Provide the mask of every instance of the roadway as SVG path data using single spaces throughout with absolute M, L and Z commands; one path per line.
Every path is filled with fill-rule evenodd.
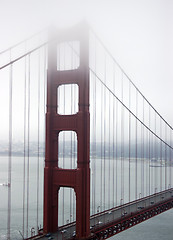
M 105 226 L 110 226 L 119 222 L 121 222 L 124 220 L 132 217 L 138 215 L 146 210 L 154 208 L 154 207 L 165 203 L 171 200 L 173 200 L 173 189 L 168 189 L 168 190 L 154 194 L 150 196 L 143 198 L 141 198 L 135 201 L 121 205 L 115 208 L 99 213 L 95 215 L 91 216 L 90 222 L 90 226 L 91 232 L 94 236 L 94 233 L 98 233 L 105 230 Z M 66 226 L 59 228 L 58 232 L 53 234 L 49 234 L 35 238 L 33 239 L 40 239 L 40 238 L 44 240 L 56 239 L 61 240 L 75 238 L 75 223 L 73 223 Z

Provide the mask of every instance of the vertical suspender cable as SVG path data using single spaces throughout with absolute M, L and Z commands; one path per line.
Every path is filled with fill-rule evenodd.
M 110 108 L 110 104 L 111 106 L 110 101 L 110 91 L 109 94 L 109 145 L 108 150 L 109 148 L 108 159 L 109 163 L 108 170 L 108 197 L 109 195 L 108 200 L 108 206 L 110 210 L 110 204 L 111 194 L 111 190 L 110 186 L 111 182 L 111 178 L 109 177 L 111 177 L 111 173 L 110 168 L 111 170 L 110 161 L 111 163 L 110 156 L 110 147 L 111 143 L 110 140 L 110 134 L 111 128 L 110 130 L 111 125 L 110 118 L 110 110 L 111 112 Z
M 30 166 L 30 55 L 28 55 L 28 130 L 27 128 L 28 132 L 28 141 L 27 158 L 28 158 L 27 161 L 27 212 L 26 227 L 27 239 L 28 237 L 28 228 L 29 212 L 29 178 L 30 168 L 29 170 Z
M 161 163 L 160 172 L 160 191 L 162 191 L 162 141 L 160 141 L 160 165 Z M 162 140 L 162 121 L 160 117 L 160 137 Z
M 165 191 L 167 188 L 167 146 L 165 143 Z M 165 122 L 165 141 L 167 144 L 167 127 Z
M 113 99 L 113 113 L 112 117 L 113 123 L 113 190 L 112 188 L 113 195 L 113 199 L 112 206 L 115 207 L 115 118 L 114 120 L 115 116 L 115 99 Z M 113 91 L 115 95 L 115 66 L 113 62 Z
M 147 168 L 145 168 L 146 164 L 146 159 L 145 161 L 146 157 L 145 159 L 146 153 L 145 155 L 146 146 L 145 133 L 145 129 L 143 125 L 143 196 L 146 196 L 147 192 L 145 194 L 145 178 L 146 174 L 145 174 L 147 170 Z M 143 122 L 145 125 L 145 100 L 143 97 Z
M 155 155 L 153 154 L 155 153 L 154 150 L 154 143 L 155 137 L 153 133 L 152 132 L 151 139 L 151 160 L 153 161 Z M 154 184 L 154 171 L 153 162 L 151 162 L 152 166 L 151 171 L 151 179 L 152 193 L 153 195 L 155 193 Z M 154 119 L 152 119 L 152 120 L 154 124 Z M 154 130 L 154 125 L 153 128 Z
M 71 158 L 70 169 L 75 168 L 75 154 L 74 150 L 75 140 L 75 132 L 71 132 Z M 75 92 L 75 85 L 73 86 L 71 86 L 71 114 L 75 111 L 75 101 L 76 97 Z M 73 214 L 74 209 L 73 208 L 73 193 L 71 187 L 70 190 L 70 222 L 72 222 L 74 217 Z M 72 52 L 71 57 L 71 69 L 73 69 L 74 64 L 74 60 L 75 56 L 74 52 Z M 72 46 L 72 50 L 74 50 L 73 43 L 72 41 L 71 46 Z
M 22 229 L 23 236 L 24 238 L 25 232 L 25 196 L 26 180 L 26 173 L 25 175 L 26 169 L 26 88 L 27 74 L 27 70 L 26 68 L 27 60 L 25 56 L 25 67 L 24 65 L 25 70 L 23 71 L 25 71 L 24 75 L 25 73 L 24 80 L 24 140 L 23 138 L 24 142 L 24 156 L 23 173 L 23 231 Z
M 154 193 L 153 188 L 153 167 L 151 167 L 151 194 L 153 194 Z M 153 158 L 153 134 L 151 134 L 151 161 Z M 152 161 L 149 162 L 152 163 Z
M 150 195 L 151 181 L 150 182 L 151 177 L 150 172 L 150 163 L 151 153 L 150 148 L 151 150 L 150 139 L 150 131 L 148 132 L 149 136 L 149 159 L 148 163 L 149 167 L 149 195 Z M 150 105 L 149 107 L 149 130 L 150 128 Z
M 141 145 L 140 143 L 141 147 L 141 162 L 140 160 L 141 164 L 141 197 L 143 197 L 143 126 L 141 123 Z M 142 121 L 143 119 L 143 105 L 142 107 Z
M 141 124 L 142 128 L 142 137 L 141 135 L 142 141 L 142 147 L 141 145 L 142 149 L 141 151 L 142 155 L 141 153 L 142 157 L 142 186 L 141 193 L 143 198 L 144 196 L 144 126 L 142 125 Z M 143 100 L 143 111 L 142 109 L 143 113 L 143 124 L 145 120 L 144 105 L 144 97 Z
M 71 131 L 70 136 L 71 140 L 69 141 L 71 142 L 70 145 L 71 143 L 70 149 L 71 147 L 70 160 L 70 169 L 72 169 L 72 164 L 73 166 L 72 161 L 73 161 L 72 154 L 72 149 L 73 143 L 72 145 L 73 138 L 72 140 L 73 134 Z M 73 96 L 73 85 L 71 85 L 71 116 L 72 114 L 73 110 L 73 106 L 74 98 L 77 96 Z M 72 219 L 72 190 L 70 187 L 70 219 L 69 217 L 71 223 Z M 71 69 L 73 69 L 73 55 L 74 57 L 73 48 L 73 42 L 72 42 L 71 57 Z
M 143 143 L 143 127 L 141 123 L 140 129 L 141 129 L 140 144 L 140 151 L 139 149 L 140 156 L 141 160 L 140 158 L 141 173 L 140 176 L 141 174 L 140 178 L 141 184 L 140 189 L 141 187 L 140 191 L 139 195 L 141 196 L 139 197 L 143 197 L 142 193 L 143 191 L 143 181 L 142 183 L 143 177 L 143 167 L 142 169 L 143 165 L 143 161 L 142 157 L 143 153 L 143 147 L 142 149 Z M 143 119 L 143 114 L 142 116 L 141 118 L 143 121 L 142 117 Z M 143 111 L 141 112 L 143 113 Z
M 103 196 L 103 87 L 101 83 L 101 104 L 100 106 L 101 110 L 100 108 L 101 112 L 100 110 L 101 115 L 100 113 L 101 117 L 100 115 L 101 123 L 101 130 L 100 128 L 101 134 L 101 172 L 100 176 L 101 174 L 101 180 L 100 178 L 101 185 L 100 198 L 101 202 L 100 200 L 100 207 L 102 212 L 103 206 L 103 200 L 102 202 Z
M 131 190 L 131 114 L 129 111 L 129 203 L 131 198 L 131 192 L 130 194 Z M 131 84 L 129 81 L 129 109 L 131 109 Z
M 44 58 L 43 67 L 44 73 L 43 78 L 44 84 L 43 82 L 44 86 L 43 88 L 44 92 L 44 96 L 43 94 L 44 100 L 44 112 L 43 110 L 44 117 L 43 115 L 44 121 L 44 126 L 43 124 L 44 128 L 43 141 L 45 143 L 45 136 L 46 138 L 45 133 L 46 123 L 45 119 L 46 113 L 46 99 L 47 83 L 47 49 L 48 48 L 44 47 Z M 44 145 L 43 158 L 45 158 L 45 144 Z M 43 176 L 44 178 L 44 173 Z M 44 164 L 44 161 L 43 162 Z
M 72 143 L 73 139 L 72 138 L 73 134 L 71 130 L 70 137 L 70 169 L 72 169 L 72 163 L 73 159 L 72 154 L 72 147 L 73 147 Z M 72 190 L 70 187 L 70 217 L 69 219 L 71 223 L 72 213 Z M 73 108 L 73 104 L 72 104 L 74 100 L 73 91 L 73 87 L 71 84 L 71 115 L 73 111 L 72 106 Z
M 63 197 L 62 202 L 62 223 L 64 226 L 65 222 L 65 217 L 64 206 L 65 200 L 64 202 L 65 195 L 64 186 L 63 188 L 63 195 L 62 199 Z M 65 168 L 65 153 L 66 155 L 65 150 L 65 131 L 63 131 L 63 168 Z M 64 98 L 63 103 L 64 103 L 63 110 L 65 116 L 66 113 L 66 101 L 65 96 L 66 98 L 65 90 L 66 92 L 65 84 L 64 87 L 64 96 L 63 94 Z M 64 57 L 63 55 L 64 59 L 64 71 L 66 67 L 66 63 L 65 60 L 66 60 L 65 55 L 66 48 L 65 47 L 65 43 L 64 46 Z
M 76 149 L 77 151 L 76 147 L 75 136 L 76 138 L 75 131 L 73 135 L 74 137 L 74 161 L 73 162 L 74 168 L 78 166 L 74 165 L 76 164 L 75 161 L 77 158 L 77 153 Z M 73 222 L 75 219 L 75 194 L 73 191 Z M 74 88 L 74 97 L 75 95 L 74 102 L 74 108 L 75 110 L 76 102 L 76 85 Z
M 94 78 L 94 132 L 93 130 L 94 136 L 94 211 L 96 208 L 95 209 L 96 202 L 96 116 L 97 118 L 96 111 L 96 92 L 97 94 L 96 89 L 96 75 Z M 96 57 L 97 59 L 96 44 L 96 38 L 95 41 L 95 73 L 97 69 L 96 66 L 97 61 Z
M 146 195 L 147 197 L 149 193 L 148 188 L 149 190 L 149 170 L 148 166 L 149 158 L 148 160 L 149 155 L 148 157 L 149 142 L 149 133 L 148 129 L 145 129 L 145 137 L 146 135 L 145 146 L 146 146 L 145 149 L 145 159 L 146 171 L 145 169 L 146 173 Z M 146 123 L 147 121 L 147 113 L 146 115 Z M 149 127 L 149 124 L 148 125 Z
M 172 150 L 170 147 L 170 189 L 172 186 Z M 170 145 L 172 148 L 172 131 L 170 128 Z
M 76 151 L 77 153 L 76 148 L 75 136 L 76 136 L 74 131 L 73 135 L 74 139 L 73 137 L 74 143 L 73 149 L 75 150 L 73 150 L 74 154 L 74 159 L 73 164 L 74 168 L 78 166 L 74 165 L 76 164 L 75 161 L 77 157 L 76 154 L 77 154 Z M 73 191 L 73 210 L 72 208 L 73 214 L 73 222 L 75 219 L 75 194 Z M 76 104 L 76 86 L 74 86 L 74 103 L 73 107 L 75 110 Z M 74 56 L 73 65 L 74 67 L 75 65 L 76 59 Z
M 65 204 L 64 199 L 65 195 L 64 190 L 64 186 L 63 188 L 63 195 L 62 199 L 63 197 L 62 202 L 62 224 L 64 225 L 65 224 L 65 220 L 64 211 L 65 210 L 64 207 L 64 202 Z M 66 155 L 65 150 L 65 131 L 63 131 L 63 168 L 65 168 L 65 153 Z M 65 106 L 66 108 L 65 104 L 66 106 L 65 101 L 65 84 L 64 87 L 64 115 L 65 113 Z
M 96 163 L 96 76 L 93 76 L 93 107 L 93 147 L 92 168 L 92 190 L 93 188 L 92 197 L 92 203 L 93 215 L 95 212 L 96 194 Z M 95 41 L 95 57 L 94 55 L 95 63 L 95 73 L 96 71 L 96 38 Z
M 118 199 L 118 102 L 116 99 L 116 207 L 118 203 L 118 201 L 117 203 Z
M 137 145 L 138 141 L 137 143 L 138 135 L 138 131 L 137 126 L 138 128 L 138 122 L 136 117 L 136 141 L 135 152 L 136 150 L 135 155 L 136 160 L 135 163 L 135 198 L 137 201 L 137 179 L 138 181 L 137 176 L 137 162 L 138 152 Z M 138 118 L 138 93 L 136 89 L 136 115 Z
M 93 168 L 94 176 L 94 213 L 95 213 L 96 197 L 96 75 L 94 78 L 94 90 L 93 88 L 94 93 L 93 98 L 94 96 L 93 101 L 93 111 L 94 109 L 93 116 L 93 131 L 94 137 L 93 135 L 94 151 L 94 159 L 93 157 L 94 165 L 94 170 Z M 96 55 L 95 57 L 95 73 L 96 71 Z M 95 46 L 95 56 L 96 54 L 96 44 Z
M 44 121 L 43 128 L 44 128 L 43 132 L 44 130 L 43 135 L 43 157 L 45 160 L 45 145 L 46 131 L 45 133 L 46 126 L 46 122 L 45 118 L 46 114 L 46 99 L 47 93 L 46 95 L 47 89 L 47 48 L 45 45 L 44 50 L 43 56 L 44 54 L 43 69 L 44 73 L 43 75 L 43 79 L 44 83 L 43 81 L 44 87 L 43 86 L 44 93 L 43 97 L 44 97 L 43 103 L 44 101 L 43 116 Z M 44 173 L 43 175 L 43 179 L 42 179 L 44 183 Z M 43 168 L 44 166 L 44 162 L 46 161 L 43 161 Z M 41 229 L 41 226 L 40 227 Z
M 38 105 L 37 114 L 38 120 L 37 118 L 38 122 L 38 127 L 37 138 L 38 136 L 37 142 L 38 146 L 37 144 L 37 215 L 36 220 L 37 228 L 37 232 L 38 234 L 39 218 L 39 191 L 40 193 L 39 184 L 39 172 L 40 158 L 39 160 L 40 156 L 40 50 L 38 53 Z
M 171 187 L 171 149 L 169 146 L 169 187 Z M 171 141 L 172 136 L 171 135 L 171 131 L 172 131 L 170 128 L 170 144 L 169 142 L 170 146 L 172 146 Z
M 106 207 L 106 197 L 105 199 L 106 195 L 106 175 L 105 177 L 106 169 L 106 112 L 107 114 L 106 107 L 107 107 L 106 104 L 106 90 L 104 87 L 104 211 Z M 106 85 L 106 55 L 105 53 L 104 72 L 104 82 Z
M 103 200 L 102 202 L 103 196 L 103 187 L 104 189 L 103 182 L 103 86 L 101 83 L 101 106 L 100 104 L 101 112 L 100 110 L 101 114 L 101 130 L 100 128 L 101 134 L 101 189 L 100 193 L 101 201 L 100 203 L 101 211 L 103 210 Z
M 45 118 L 46 110 L 46 102 L 47 98 L 46 100 L 47 96 L 47 48 L 45 45 L 44 50 L 44 64 L 43 62 L 44 66 L 43 65 L 44 69 L 44 116 Z M 44 140 L 45 142 L 45 137 Z
M 11 64 L 9 67 L 9 144 L 8 161 L 8 212 L 7 229 L 7 238 L 8 240 L 10 239 L 11 225 L 11 177 L 12 159 L 12 99 L 13 81 L 13 67 Z M 10 59 L 11 57 L 11 51 L 10 53 Z
M 94 179 L 94 174 L 95 176 L 94 167 L 94 110 L 95 112 L 94 105 L 94 77 L 93 75 L 92 82 L 92 105 L 93 103 L 92 122 L 93 126 L 92 127 L 92 199 L 91 197 L 92 201 L 92 214 L 94 214 L 94 184 L 95 186 Z
M 155 148 L 154 152 L 155 158 L 154 156 L 155 160 L 155 165 L 157 161 L 157 139 L 155 136 L 155 139 L 154 144 L 155 144 L 154 148 Z M 155 174 L 155 181 L 154 179 L 155 185 L 155 194 L 157 191 L 157 171 L 156 167 L 154 168 L 155 172 L 154 170 Z M 156 123 L 157 123 L 156 118 L 156 111 L 155 114 L 155 135 L 157 130 Z
M 121 204 L 123 204 L 124 200 L 124 106 L 121 106 Z M 122 72 L 122 77 L 121 82 L 122 84 L 121 89 L 121 93 L 122 103 L 124 99 L 123 98 L 123 79 L 124 81 L 123 77 L 123 73 Z

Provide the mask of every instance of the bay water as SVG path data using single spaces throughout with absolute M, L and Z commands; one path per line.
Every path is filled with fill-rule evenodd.
M 27 228 L 28 230 L 28 236 L 30 236 L 32 232 L 37 231 L 37 227 L 42 228 L 43 226 L 43 181 L 44 159 L 40 157 L 38 161 L 38 157 L 30 157 L 28 162 L 28 159 L 25 160 L 25 169 L 24 166 L 24 157 L 12 157 L 12 170 L 11 174 L 12 178 L 11 191 L 11 240 L 17 240 L 22 239 L 22 235 L 27 236 Z M 145 240 L 143 239 L 154 240 L 158 239 L 165 240 L 173 240 L 173 209 L 161 214 L 117 235 L 109 239 L 122 240 Z M 7 186 L 8 180 L 8 156 L 0 156 L 0 226 L 0 240 L 4 240 L 7 239 L 7 229 L 8 207 L 8 194 L 9 186 Z M 132 162 L 131 167 L 133 173 L 135 166 Z M 128 161 L 124 161 L 124 167 L 128 166 Z M 121 164 L 121 160 L 117 160 L 119 165 Z M 128 182 L 128 176 L 127 179 L 124 179 L 125 183 Z M 29 175 L 29 183 L 26 181 Z M 39 182 L 37 177 L 39 171 Z M 28 163 L 29 164 L 29 172 L 27 167 Z M 39 163 L 39 169 L 37 168 Z M 65 219 L 69 218 L 65 216 Z M 158 167 L 156 168 L 160 171 Z M 60 214 L 62 215 L 62 211 Z M 67 211 L 67 215 L 69 214 Z M 92 178 L 91 181 L 92 184 Z

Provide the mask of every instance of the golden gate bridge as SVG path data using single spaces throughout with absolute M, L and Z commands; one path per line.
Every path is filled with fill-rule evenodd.
M 105 239 L 134 226 L 173 207 L 172 170 L 172 128 L 145 97 L 124 71 L 87 23 L 82 23 L 70 29 L 58 31 L 52 29 L 48 39 L 45 31 L 33 36 L 1 53 L 0 67 L 1 89 L 1 103 L 2 121 L 1 130 L 3 138 L 8 140 L 2 159 L 2 167 L 8 174 L 8 181 L 1 184 L 2 193 L 5 200 L 2 204 L 4 210 L 3 229 L 1 235 L 8 239 L 74 239 Z M 15 158 L 20 155 L 20 161 Z M 14 140 L 18 138 L 18 144 Z M 16 201 L 17 207 L 13 207 Z

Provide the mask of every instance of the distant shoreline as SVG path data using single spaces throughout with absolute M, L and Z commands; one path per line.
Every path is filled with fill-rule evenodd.
M 24 157 L 24 154 L 22 153 L 12 153 L 12 155 L 10 156 L 15 157 Z M 0 157 L 7 157 L 10 155 L 8 153 L 4 152 L 0 152 Z M 29 156 L 32 157 L 37 157 L 38 155 L 38 153 L 32 153 L 30 152 Z M 39 153 L 39 156 L 42 157 L 43 157 L 43 153 Z M 25 157 L 27 157 L 27 153 L 26 152 Z

